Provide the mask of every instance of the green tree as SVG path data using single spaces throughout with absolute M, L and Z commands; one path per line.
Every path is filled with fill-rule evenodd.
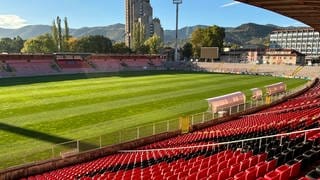
M 182 51 L 183 57 L 188 58 L 186 59 L 190 59 L 192 57 L 193 51 L 193 47 L 191 43 L 188 42 L 184 44 Z
M 77 40 L 76 45 L 76 49 L 78 52 L 82 52 L 99 53 L 111 53 L 112 47 L 112 43 L 110 39 L 100 35 L 97 35 L 93 36 L 89 36 L 83 37 Z
M 232 43 L 230 47 L 230 49 L 239 49 L 240 47 L 240 45 L 238 44 Z
M 11 49 L 12 39 L 8 38 L 2 38 L 0 41 L 0 51 L 3 52 L 9 52 Z
M 11 39 L 12 38 L 2 38 L 0 41 L 0 52 L 15 53 L 19 53 L 23 47 L 24 41 L 20 36 L 18 36 Z
M 69 46 L 68 42 L 71 37 L 70 34 L 70 30 L 68 24 L 67 17 L 64 18 L 64 32 L 62 32 L 63 30 L 61 24 L 61 20 L 59 16 L 57 16 L 56 20 L 53 20 L 52 27 L 52 36 L 58 51 L 69 51 Z
M 149 53 L 154 54 L 158 54 L 160 51 L 161 46 L 162 48 L 162 43 L 160 37 L 158 35 L 154 34 L 153 36 L 148 39 L 144 42 L 144 45 L 149 47 Z
M 77 52 L 78 39 L 74 37 L 70 37 L 68 41 L 67 40 L 68 47 L 68 51 L 73 52 Z
M 263 40 L 263 45 L 267 48 L 269 48 L 270 44 L 270 38 L 268 37 Z
M 68 42 L 70 38 L 70 32 L 68 24 L 67 17 L 65 17 L 64 20 L 64 36 L 63 40 L 64 39 L 63 43 L 64 45 L 64 49 L 65 51 L 69 51 Z
M 56 51 L 56 47 L 53 39 L 51 35 L 49 34 L 44 34 L 32 39 L 27 40 L 24 44 L 24 46 L 21 52 L 26 53 L 52 53 Z
M 52 36 L 56 47 L 58 47 L 59 42 L 58 35 L 58 30 L 55 20 L 53 20 L 52 27 Z
M 143 44 L 144 45 L 141 45 L 137 50 L 136 48 L 136 53 L 141 54 L 148 54 L 150 50 L 149 51 L 149 46 L 147 46 Z
M 133 42 L 132 47 L 134 51 L 136 51 L 144 44 L 145 38 L 145 28 L 140 22 L 136 22 L 135 24 L 134 22 L 133 33 L 133 38 L 132 36 Z
M 223 43 L 225 36 L 225 29 L 215 25 L 210 27 L 204 28 L 199 28 L 194 31 L 191 36 L 191 42 L 193 46 L 195 56 L 198 57 L 200 56 L 200 51 L 201 47 L 219 47 L 219 49 L 222 49 L 223 47 Z
M 11 52 L 16 53 L 21 52 L 22 47 L 23 49 L 24 43 L 25 42 L 20 36 L 16 36 L 18 37 L 13 38 L 13 45 L 11 49 Z
M 59 51 L 63 51 L 63 41 L 62 43 L 63 39 L 62 32 L 61 24 L 61 20 L 59 16 L 58 15 L 56 21 L 57 25 L 58 37 L 58 45 L 57 43 L 58 49 Z
M 126 44 L 122 42 L 120 43 L 115 43 L 112 47 L 112 53 L 125 54 L 131 53 L 131 49 L 125 45 Z

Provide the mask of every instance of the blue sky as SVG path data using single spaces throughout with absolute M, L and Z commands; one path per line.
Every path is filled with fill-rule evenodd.
M 11 28 L 17 28 L 26 25 L 42 24 L 51 25 L 53 19 L 57 16 L 64 17 L 68 17 L 70 27 L 75 28 L 83 27 L 102 26 L 118 23 L 124 23 L 124 0 L 2 0 L 0 7 L 0 27 Z M 258 8 L 230 0 L 183 0 L 183 3 L 180 7 L 180 27 L 200 24 L 207 25 L 212 25 L 214 24 L 225 27 L 234 27 L 244 23 L 252 22 L 260 24 L 274 24 L 284 26 L 301 26 L 301 23 L 277 14 Z M 154 10 L 154 16 L 160 18 L 165 29 L 175 29 L 175 7 L 172 3 L 172 0 L 150 0 Z

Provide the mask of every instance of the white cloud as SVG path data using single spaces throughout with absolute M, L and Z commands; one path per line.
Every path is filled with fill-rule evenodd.
M 228 3 L 221 6 L 219 7 L 225 8 L 223 7 L 228 7 L 240 4 L 240 2 L 234 1 L 235 2 Z
M 0 27 L 4 28 L 8 28 L 13 29 L 19 28 L 24 26 L 27 25 L 27 21 L 24 19 L 16 15 L 0 15 Z

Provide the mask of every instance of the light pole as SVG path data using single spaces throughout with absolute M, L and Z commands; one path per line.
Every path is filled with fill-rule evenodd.
M 175 41 L 176 39 L 175 46 L 175 61 L 178 61 L 178 18 L 179 8 L 179 4 L 182 4 L 182 0 L 173 0 L 173 4 L 176 4 L 176 37 Z

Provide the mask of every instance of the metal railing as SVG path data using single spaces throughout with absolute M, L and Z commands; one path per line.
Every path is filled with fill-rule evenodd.
M 241 104 L 221 110 L 223 113 L 224 111 L 226 115 L 233 115 L 237 113 L 243 112 L 248 110 L 254 108 L 267 104 L 266 100 L 265 102 L 266 96 L 264 96 L 259 100 L 250 100 L 245 103 L 246 104 Z M 213 113 L 209 111 L 205 111 L 205 112 L 198 113 L 196 114 L 190 115 L 190 125 L 194 125 L 207 122 L 221 117 L 221 114 L 217 113 Z M 298 92 L 304 89 L 311 84 L 308 84 L 310 83 L 303 85 L 290 90 L 284 93 L 279 94 L 272 96 L 270 96 L 270 102 L 268 103 L 272 103 L 286 97 Z
M 308 139 L 308 133 L 313 132 L 320 133 L 320 128 L 316 128 L 312 129 L 297 131 L 272 135 L 259 137 L 254 138 L 244 139 L 232 141 L 225 142 L 211 143 L 199 145 L 187 146 L 178 147 L 166 148 L 153 149 L 139 150 L 121 150 L 118 152 L 143 152 L 158 151 L 177 150 L 187 149 L 202 148 L 211 147 L 216 148 L 220 148 L 224 146 L 225 146 L 225 149 L 230 149 L 230 145 L 235 144 L 240 144 L 242 145 L 238 148 L 244 148 L 246 142 L 251 142 L 255 141 L 259 143 L 259 148 L 261 148 L 263 144 L 263 140 L 270 140 L 270 141 L 276 138 L 276 139 L 280 140 L 279 145 L 283 145 L 284 141 L 282 140 L 284 139 L 291 136 L 292 135 L 303 135 L 303 142 L 306 143 Z
M 17 152 L 13 153 L 10 152 L 0 155 L 0 169 L 17 165 L 36 162 L 60 157 L 64 157 L 86 151 L 91 150 L 98 149 L 112 145 L 123 143 L 142 138 L 147 137 L 158 134 L 175 131 L 180 129 L 179 119 L 172 119 L 163 121 L 146 124 L 135 127 L 128 128 L 122 129 L 122 130 L 104 134 L 103 135 L 65 142 L 58 144 L 51 145 L 45 146 L 45 145 L 34 147 L 30 150 L 21 150 L 21 152 Z

